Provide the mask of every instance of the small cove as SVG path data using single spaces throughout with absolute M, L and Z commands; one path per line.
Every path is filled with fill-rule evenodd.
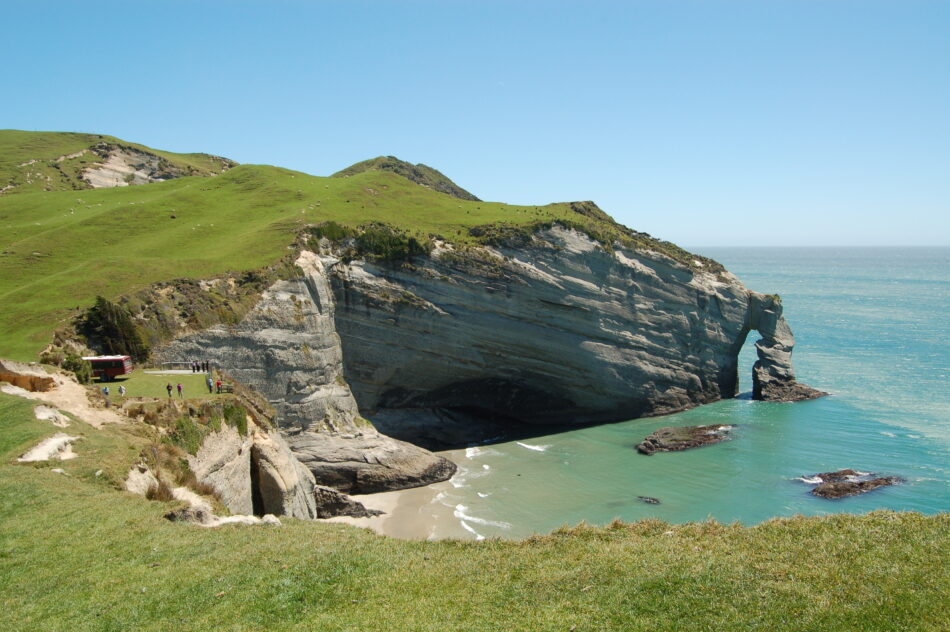
M 672 415 L 576 429 L 554 434 L 445 452 L 460 468 L 453 480 L 420 489 L 363 497 L 368 506 L 383 505 L 390 513 L 377 519 L 352 521 L 398 537 L 431 538 L 524 537 L 584 521 L 595 524 L 653 518 L 678 523 L 708 519 L 754 524 L 774 517 L 892 509 L 936 513 L 950 508 L 950 248 L 711 248 L 694 250 L 720 260 L 752 290 L 780 294 L 797 340 L 794 362 L 799 380 L 834 394 L 830 397 L 793 404 L 753 402 L 745 396 Z M 901 476 L 907 483 L 836 501 L 814 498 L 799 476 L 847 467 Z M 660 426 L 735 423 L 732 441 L 684 452 L 640 456 L 633 447 Z M 741 389 L 749 390 L 754 338 L 751 334 L 741 355 Z M 659 498 L 660 505 L 643 503 L 638 496 Z

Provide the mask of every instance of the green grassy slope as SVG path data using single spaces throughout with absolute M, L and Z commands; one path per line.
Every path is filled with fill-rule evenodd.
M 80 156 L 64 158 L 91 148 L 100 143 L 112 144 L 135 149 L 165 159 L 173 166 L 195 175 L 206 176 L 218 173 L 222 170 L 222 159 L 203 153 L 183 154 L 161 151 L 106 135 L 65 132 L 33 132 L 17 130 L 0 130 L 0 190 L 7 188 L 1 195 L 6 194 L 30 192 L 87 189 L 91 187 L 80 176 L 83 169 L 102 160 L 89 150 Z
M 227 527 L 211 531 L 162 519 L 170 505 L 146 501 L 113 488 L 144 442 L 129 426 L 109 426 L 98 432 L 77 422 L 67 431 L 85 435 L 75 446 L 78 459 L 51 464 L 15 465 L 14 458 L 55 429 L 32 418 L 30 402 L 0 394 L 0 627 L 12 630 L 417 630 L 776 630 L 944 630 L 950 571 L 950 517 L 887 513 L 773 521 L 751 528 L 708 523 L 674 526 L 655 521 L 601 528 L 580 527 L 521 542 L 402 542 L 346 526 L 284 519 L 284 527 Z M 68 475 L 51 472 L 61 466 Z
M 321 178 L 274 167 L 242 165 L 213 178 L 190 177 L 134 187 L 0 196 L 0 300 L 7 309 L 0 310 L 0 356 L 30 361 L 47 342 L 56 326 L 101 295 L 112 298 L 158 281 L 180 278 L 203 278 L 229 271 L 253 270 L 278 260 L 303 227 L 331 219 L 353 227 L 377 220 L 420 235 L 440 235 L 458 243 L 474 243 L 470 227 L 502 221 L 516 226 L 554 219 L 571 219 L 603 227 L 609 224 L 576 213 L 569 204 L 528 207 L 460 200 L 413 183 L 388 171 L 368 171 L 346 178 Z
M 357 163 L 334 174 L 333 177 L 347 177 L 371 170 L 390 171 L 419 184 L 464 200 L 479 201 L 477 197 L 460 187 L 439 171 L 423 164 L 413 164 L 400 160 L 393 156 L 382 156 Z

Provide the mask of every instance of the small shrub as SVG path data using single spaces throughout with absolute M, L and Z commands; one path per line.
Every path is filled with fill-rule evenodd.
M 66 357 L 65 351 L 60 348 L 55 348 L 41 354 L 40 359 L 40 363 L 57 366 L 62 366 Z
M 332 242 L 336 242 L 348 238 L 355 236 L 356 232 L 351 228 L 339 224 L 333 221 L 328 221 L 310 229 L 311 235 L 318 238 L 325 238 Z
M 203 440 L 203 434 L 199 426 L 190 417 L 184 416 L 176 420 L 175 427 L 169 436 L 173 443 L 179 446 L 190 454 L 195 455 L 200 448 Z
M 236 428 L 241 436 L 246 436 L 248 432 L 247 412 L 245 408 L 239 404 L 231 403 L 225 406 L 223 410 L 226 423 L 231 426 Z
M 188 488 L 200 495 L 218 498 L 215 488 L 209 484 L 202 482 L 197 479 L 196 475 L 191 469 L 183 468 L 177 480 L 178 484 Z
M 356 238 L 356 248 L 360 255 L 369 255 L 377 259 L 389 262 L 401 262 L 416 256 L 428 255 L 433 247 L 430 241 L 426 239 L 421 241 L 414 236 L 408 235 L 385 224 L 375 224 L 364 228 Z
M 71 371 L 75 374 L 77 381 L 84 384 L 90 383 L 92 379 L 92 370 L 91 363 L 74 354 L 66 354 L 65 358 L 62 363 L 62 368 L 66 370 Z
M 169 502 L 175 500 L 172 490 L 165 480 L 159 477 L 157 485 L 153 483 L 148 489 L 145 495 L 147 499 L 162 502 Z

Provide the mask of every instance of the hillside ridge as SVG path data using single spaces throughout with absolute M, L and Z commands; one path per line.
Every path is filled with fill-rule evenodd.
M 177 153 L 160 150 L 107 135 L 69 132 L 36 132 L 17 130 L 0 130 L 0 195 L 19 193 L 120 187 L 158 182 L 188 176 L 209 176 L 221 173 L 237 165 L 233 160 L 203 153 Z
M 415 183 L 452 196 L 460 199 L 472 201 L 481 201 L 480 199 L 459 186 L 438 170 L 421 163 L 413 165 L 394 156 L 381 156 L 359 162 L 333 174 L 332 177 L 346 177 L 372 170 L 387 171 L 397 174 Z

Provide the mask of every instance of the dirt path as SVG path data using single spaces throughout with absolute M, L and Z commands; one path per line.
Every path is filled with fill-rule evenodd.
M 47 391 L 29 391 L 5 382 L 0 383 L 0 388 L 3 392 L 46 403 L 70 414 L 96 428 L 111 423 L 124 423 L 124 418 L 113 410 L 97 407 L 89 399 L 86 388 L 62 374 L 48 373 L 40 367 L 25 365 L 4 360 L 4 365 L 22 375 L 30 375 L 53 378 L 54 387 Z

